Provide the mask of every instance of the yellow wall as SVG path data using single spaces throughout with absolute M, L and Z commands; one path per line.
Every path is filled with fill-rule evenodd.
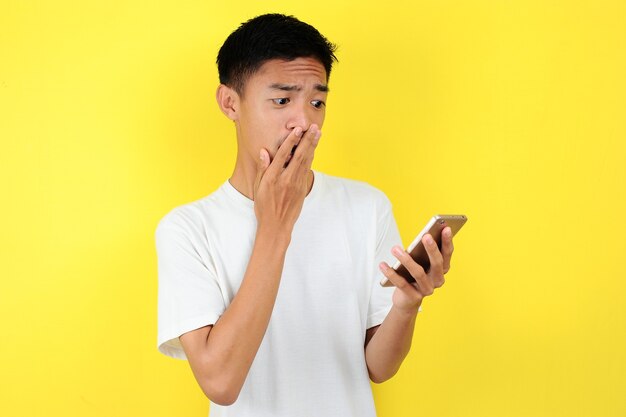
M 273 2 L 146 2 L 2 1 L 0 9 L 0 85 L 1 271 L 0 416 L 205 416 L 208 405 L 185 363 L 161 356 L 156 349 L 156 258 L 153 236 L 157 222 L 170 208 L 208 195 L 231 174 L 235 153 L 234 130 L 214 104 L 217 75 L 214 58 L 225 37 L 242 21 L 270 10 L 291 13 L 314 25 L 340 46 L 324 132 L 313 167 L 331 174 L 366 180 L 388 193 L 406 244 L 434 213 L 465 212 L 470 220 L 456 240 L 456 251 L 446 285 L 425 302 L 410 355 L 395 379 L 374 388 L 379 416 L 626 416 L 626 271 L 624 260 L 626 149 L 626 4 L 622 1 L 521 1 Z

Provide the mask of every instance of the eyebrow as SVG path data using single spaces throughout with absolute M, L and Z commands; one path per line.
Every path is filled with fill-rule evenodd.
M 285 84 L 278 83 L 274 83 L 269 86 L 270 89 L 272 89 L 284 91 L 301 91 L 302 87 L 301 86 Z M 318 84 L 317 84 L 313 87 L 318 91 L 328 93 L 329 89 L 328 85 Z

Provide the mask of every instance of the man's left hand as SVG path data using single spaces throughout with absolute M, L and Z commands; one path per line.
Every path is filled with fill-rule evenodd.
M 442 249 L 440 250 L 430 234 L 426 234 L 422 240 L 430 260 L 430 267 L 427 273 L 418 263 L 417 264 L 403 248 L 396 246 L 392 249 L 392 253 L 403 265 L 415 280 L 415 282 L 409 282 L 397 273 L 385 262 L 381 262 L 379 266 L 384 275 L 396 286 L 392 299 L 394 307 L 400 311 L 412 313 L 421 305 L 423 298 L 433 294 L 435 289 L 440 287 L 445 283 L 444 274 L 450 270 L 450 262 L 453 251 L 452 235 L 450 227 L 446 227 L 442 232 Z

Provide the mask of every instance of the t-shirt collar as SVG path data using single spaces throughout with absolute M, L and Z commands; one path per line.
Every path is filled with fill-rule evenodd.
M 254 209 L 254 201 L 238 191 L 230 182 L 228 178 L 222 185 L 223 189 L 228 196 L 239 204 Z M 307 204 L 316 199 L 316 196 L 320 193 L 323 186 L 323 174 L 315 170 L 312 170 L 314 175 L 312 188 L 309 194 L 305 197 L 304 204 Z

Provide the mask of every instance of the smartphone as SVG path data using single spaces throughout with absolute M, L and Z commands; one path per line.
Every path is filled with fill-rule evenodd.
M 453 238 L 456 234 L 467 221 L 466 215 L 434 215 L 409 246 L 406 250 L 416 262 L 423 267 L 427 273 L 430 266 L 430 262 L 428 254 L 421 240 L 427 233 L 431 235 L 437 244 L 440 251 L 442 246 L 442 232 L 445 227 L 450 226 Z M 396 272 L 410 282 L 416 282 L 406 268 L 397 260 L 393 267 Z M 379 285 L 387 287 L 394 285 L 384 276 Z

